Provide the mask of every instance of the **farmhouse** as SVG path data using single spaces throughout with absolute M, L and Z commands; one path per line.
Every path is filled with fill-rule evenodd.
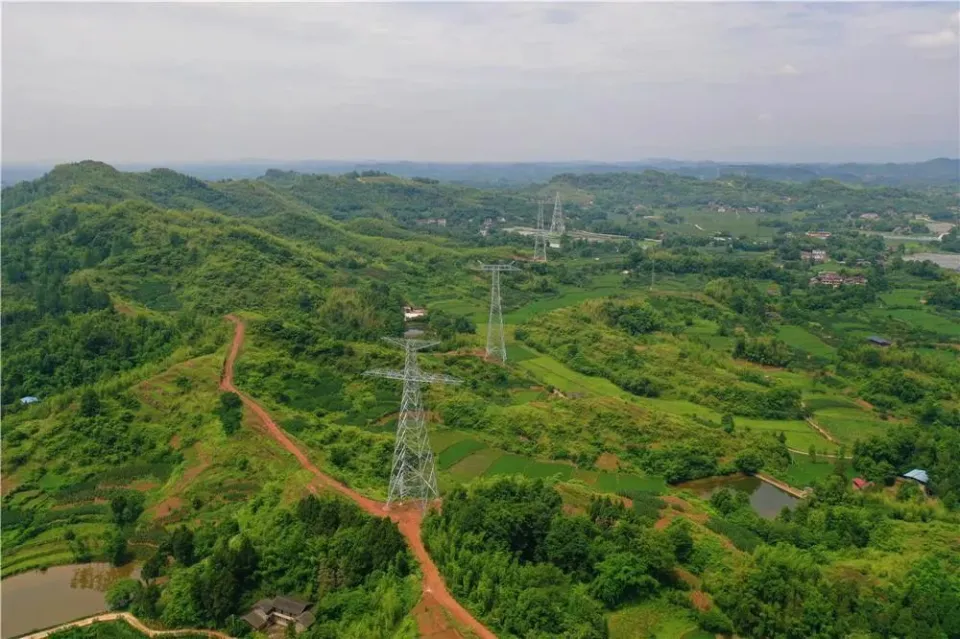
M 272 599 L 263 599 L 257 602 L 248 614 L 241 618 L 256 630 L 264 630 L 272 626 L 286 627 L 292 624 L 297 632 L 303 632 L 312 625 L 315 620 L 313 613 L 308 610 L 312 604 L 292 597 L 278 596 Z
M 20 399 L 20 403 L 23 404 L 30 404 L 35 403 L 39 401 L 39 398 L 38 398 L 34 396 L 25 396 Z
M 885 339 L 878 336 L 871 336 L 867 338 L 867 341 L 875 345 L 886 347 L 891 345 L 891 342 Z
M 446 218 L 426 218 L 424 219 L 417 220 L 417 223 L 421 225 L 435 225 L 443 227 L 446 227 L 447 223 Z
M 904 478 L 913 480 L 925 486 L 929 482 L 929 478 L 927 472 L 921 469 L 914 469 L 901 476 Z
M 806 232 L 805 236 L 812 237 L 822 239 L 826 239 L 833 235 L 829 232 L 818 231 L 816 232 Z
M 810 286 L 820 285 L 831 286 L 836 288 L 842 285 L 866 286 L 868 279 L 861 275 L 844 276 L 834 272 L 823 272 L 809 279 Z
M 426 308 L 419 308 L 411 306 L 405 306 L 403 309 L 404 317 L 405 321 L 420 319 L 426 316 Z
M 843 282 L 843 277 L 835 272 L 823 272 L 810 279 L 809 284 L 812 285 L 826 285 L 836 287 L 840 286 Z

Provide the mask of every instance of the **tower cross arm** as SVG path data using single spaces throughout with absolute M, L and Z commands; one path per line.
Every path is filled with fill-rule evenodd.
M 477 269 L 485 271 L 519 271 L 520 269 L 515 266 L 513 262 L 506 264 L 486 264 L 480 263 Z
M 416 350 L 423 350 L 441 343 L 440 341 L 434 340 L 403 339 L 392 337 L 383 337 L 384 340 L 392 344 L 405 349 Z
M 415 381 L 421 383 L 439 383 L 456 384 L 463 383 L 461 379 L 447 375 L 420 372 L 409 374 L 401 370 L 383 369 L 371 369 L 363 373 L 364 376 L 377 377 L 382 377 L 391 379 Z

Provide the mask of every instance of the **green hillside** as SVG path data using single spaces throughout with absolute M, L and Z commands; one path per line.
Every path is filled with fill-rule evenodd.
M 558 176 L 548 183 L 515 189 L 479 189 L 370 172 L 332 176 L 270 171 L 258 179 L 205 182 L 164 169 L 132 174 L 85 161 L 2 191 L 3 451 L 3 575 L 91 559 L 144 562 L 144 581 L 126 585 L 136 614 L 172 627 L 216 627 L 238 636 L 249 632 L 238 618 L 258 598 L 287 591 L 317 602 L 317 624 L 308 637 L 415 637 L 420 616 L 417 570 L 395 526 L 325 493 L 285 450 L 264 434 L 255 414 L 217 384 L 232 331 L 223 316 L 242 317 L 248 333 L 235 367 L 236 385 L 260 404 L 316 466 L 369 498 L 386 498 L 400 395 L 399 381 L 362 376 L 367 369 L 402 367 L 402 353 L 379 338 L 402 334 L 404 304 L 426 305 L 425 331 L 440 343 L 419 358 L 423 370 L 457 376 L 464 384 L 423 389 L 444 508 L 426 516 L 423 536 L 452 593 L 500 637 L 693 637 L 734 632 L 743 637 L 949 637 L 957 635 L 960 597 L 960 322 L 958 277 L 931 264 L 906 261 L 858 221 L 860 212 L 877 210 L 896 221 L 922 212 L 941 220 L 949 202 L 935 193 L 814 181 L 801 185 L 738 177 L 712 181 L 654 172 Z M 532 241 L 504 232 L 508 226 L 532 224 L 536 198 L 563 195 L 570 227 L 659 237 L 659 243 L 589 243 L 565 238 L 546 264 L 531 263 Z M 704 492 L 691 479 L 728 485 L 756 473 L 806 496 L 773 520 L 760 517 L 742 491 Z M 509 361 L 503 364 L 483 358 L 490 283 L 476 262 L 511 261 L 522 267 L 501 280 Z M 927 492 L 897 477 L 914 467 L 929 471 Z M 850 282 L 834 287 L 810 282 L 819 271 L 835 271 Z M 822 246 L 830 255 L 826 264 L 804 262 L 801 253 Z M 855 475 L 875 482 L 866 492 L 851 488 Z M 832 229 L 827 240 L 806 237 L 808 229 Z M 891 341 L 885 348 L 864 340 L 873 334 Z

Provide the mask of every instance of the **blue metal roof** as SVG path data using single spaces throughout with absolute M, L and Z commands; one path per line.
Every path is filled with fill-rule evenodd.
M 914 469 L 904 474 L 903 477 L 910 478 L 922 483 L 926 484 L 929 480 L 928 475 L 926 471 L 921 469 Z

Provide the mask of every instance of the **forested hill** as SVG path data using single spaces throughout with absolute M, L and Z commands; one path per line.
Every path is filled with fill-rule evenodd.
M 611 163 L 599 162 L 528 162 L 450 163 L 428 162 L 353 162 L 335 161 L 188 163 L 169 165 L 175 170 L 194 177 L 210 180 L 255 178 L 274 168 L 303 173 L 343 174 L 352 171 L 376 171 L 409 178 L 420 176 L 458 184 L 487 187 L 523 186 L 546 181 L 561 173 L 596 173 L 641 172 L 645 170 L 663 171 L 701 179 L 712 179 L 725 175 L 735 175 L 784 181 L 803 182 L 819 179 L 831 179 L 852 184 L 919 187 L 928 186 L 955 187 L 960 179 L 960 160 L 953 158 L 937 158 L 928 161 L 913 163 L 738 163 L 677 161 L 669 159 Z M 38 165 L 8 165 L 3 168 L 3 184 L 7 186 L 42 176 L 50 168 Z M 128 165 L 123 170 L 140 171 L 150 168 L 140 165 Z
M 677 636 L 950 638 L 960 636 L 960 415 L 957 274 L 906 258 L 930 245 L 894 248 L 882 233 L 927 235 L 956 215 L 956 196 L 946 191 L 845 185 L 829 179 L 796 184 L 740 176 L 703 180 L 665 172 L 566 174 L 522 188 L 486 190 L 374 172 L 319 176 L 271 169 L 259 178 L 208 182 L 163 168 L 131 174 L 97 162 L 81 162 L 2 191 L 2 242 L 3 576 L 62 563 L 142 559 L 141 578 L 111 590 L 111 600 L 169 628 L 216 628 L 238 638 L 250 635 L 241 617 L 256 600 L 281 594 L 309 598 L 317 621 L 303 637 L 418 637 L 415 616 L 440 616 L 429 601 L 418 607 L 419 579 L 398 529 L 328 496 L 309 497 L 312 478 L 289 452 L 293 444 L 318 468 L 370 499 L 387 498 L 400 384 L 362 373 L 402 365 L 403 352 L 380 339 L 404 331 L 403 304 L 427 307 L 423 330 L 439 344 L 422 355 L 423 369 L 464 380 L 424 388 L 444 509 L 427 516 L 422 536 L 450 591 L 471 614 L 503 638 Z M 537 201 L 558 193 L 572 231 L 610 229 L 659 241 L 587 241 L 581 232 L 561 237 L 546 263 L 532 263 L 533 241 L 509 227 L 533 223 Z M 684 482 L 761 472 L 807 496 L 770 520 L 753 511 L 746 493 L 703 491 Z M 482 357 L 492 282 L 475 262 L 527 261 L 502 279 L 507 362 Z M 265 437 L 248 403 L 218 385 L 230 339 L 226 313 L 240 320 L 235 385 L 262 407 L 287 437 Z M 930 474 L 925 487 L 899 477 L 914 468 Z M 855 476 L 874 483 L 859 491 Z
M 773 214 L 826 209 L 839 214 L 864 213 L 907 212 L 945 219 L 954 216 L 951 206 L 956 204 L 956 193 L 946 189 L 924 191 L 898 187 L 867 187 L 853 186 L 831 179 L 819 179 L 802 184 L 751 177 L 729 176 L 708 180 L 655 171 L 646 171 L 642 173 L 559 174 L 543 189 L 565 191 L 574 202 L 611 210 L 650 207 L 670 209 L 716 205 L 738 208 L 752 207 L 762 212 Z
M 208 330 L 222 313 L 245 310 L 271 315 L 296 306 L 319 308 L 321 325 L 366 336 L 381 334 L 396 318 L 395 309 L 433 285 L 450 283 L 444 274 L 461 271 L 469 261 L 494 255 L 510 257 L 524 240 L 504 234 L 484 239 L 478 232 L 485 219 L 499 226 L 534 223 L 535 200 L 562 193 L 571 228 L 601 229 L 624 210 L 706 207 L 719 203 L 763 209 L 767 216 L 828 207 L 826 212 L 848 217 L 865 211 L 926 213 L 935 219 L 952 216 L 952 196 L 885 187 L 852 187 L 826 180 L 800 185 L 749 178 L 702 180 L 659 172 L 580 175 L 566 174 L 522 190 L 486 190 L 371 172 L 340 175 L 309 175 L 273 170 L 258 179 L 206 182 L 164 168 L 129 174 L 97 161 L 58 166 L 44 177 L 2 190 L 4 343 L 8 375 L 4 375 L 2 403 L 8 405 L 20 396 L 43 394 L 91 383 L 111 372 L 126 370 L 170 356 L 177 348 L 203 349 L 220 339 Z M 655 221 L 625 217 L 623 232 L 633 234 L 670 231 Z M 423 224 L 441 217 L 445 226 Z
M 447 247 L 444 238 L 417 237 L 386 220 L 359 219 L 339 223 L 328 215 L 337 211 L 307 204 L 314 191 L 273 185 L 270 180 L 206 183 L 165 169 L 130 175 L 93 161 L 59 167 L 42 179 L 3 190 L 3 342 L 5 358 L 2 404 L 6 406 L 25 394 L 45 396 L 168 357 L 179 347 L 203 353 L 223 343 L 216 329 L 223 313 L 246 309 L 269 315 L 300 307 L 317 308 L 319 320 L 332 334 L 373 337 L 398 328 L 396 309 L 406 301 L 406 281 L 428 282 L 432 276 L 472 257 Z M 390 199 L 354 179 L 315 178 L 334 193 L 342 189 L 347 199 L 358 201 L 354 190 L 367 191 L 367 204 L 353 213 L 376 215 L 388 210 Z M 386 271 L 392 271 L 391 287 L 380 280 Z

